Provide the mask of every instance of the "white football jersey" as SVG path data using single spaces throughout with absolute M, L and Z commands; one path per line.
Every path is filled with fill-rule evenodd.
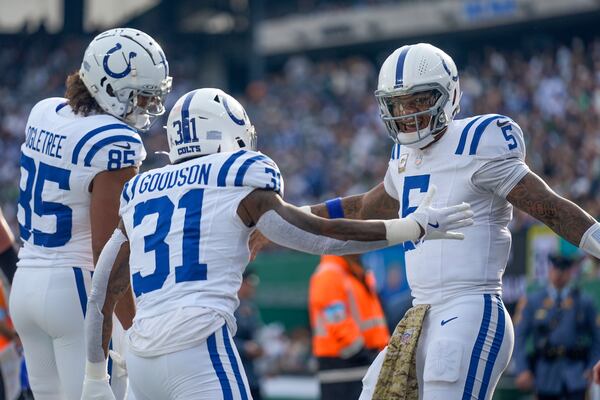
M 283 194 L 283 184 L 278 167 L 270 158 L 258 152 L 241 150 L 208 155 L 145 172 L 130 180 L 124 187 L 120 211 L 130 243 L 130 271 L 137 309 L 134 325 L 130 333 L 130 342 L 133 351 L 142 354 L 153 354 L 150 349 L 165 353 L 178 341 L 196 341 L 213 332 L 204 332 L 202 324 L 210 324 L 210 318 L 201 318 L 202 311 L 187 313 L 182 309 L 198 307 L 217 312 L 228 324 L 233 335 L 235 331 L 234 312 L 239 303 L 237 293 L 241 284 L 243 271 L 249 261 L 248 238 L 253 229 L 246 226 L 237 214 L 238 204 L 253 190 L 262 188 Z M 196 327 L 181 328 L 193 318 L 197 321 Z M 166 335 L 168 343 L 159 344 Z M 152 320 L 160 323 L 143 322 Z
M 507 195 L 529 170 L 524 162 L 525 156 L 525 146 L 521 129 L 509 118 L 499 115 L 490 114 L 450 122 L 446 133 L 426 150 L 412 149 L 398 144 L 394 146 L 384 182 L 387 193 L 400 201 L 399 217 L 405 217 L 415 211 L 431 184 L 435 184 L 438 188 L 433 207 L 451 206 L 465 202 L 470 204 L 474 213 L 474 225 L 460 230 L 465 234 L 465 240 L 438 240 L 426 241 L 415 246 L 411 243 L 405 243 L 405 254 L 408 281 L 416 304 L 437 304 L 457 295 L 482 293 L 501 294 L 501 281 L 509 255 L 511 236 L 507 227 L 512 217 L 512 206 L 506 199 Z M 429 221 L 434 226 L 437 221 Z
M 20 192 L 18 207 L 18 219 L 23 246 L 19 253 L 18 267 L 79 267 L 93 271 L 93 258 L 91 242 L 90 211 L 90 184 L 97 173 L 133 166 L 139 166 L 146 155 L 140 136 L 135 130 L 113 116 L 105 114 L 84 117 L 75 115 L 64 98 L 48 98 L 37 103 L 33 108 L 27 121 L 25 141 L 21 147 L 20 165 L 21 169 Z

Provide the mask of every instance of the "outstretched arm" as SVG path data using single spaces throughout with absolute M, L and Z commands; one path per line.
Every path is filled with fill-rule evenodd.
M 387 193 L 382 182 L 368 192 L 357 195 L 345 197 L 340 199 L 341 207 L 344 218 L 364 220 L 367 219 L 375 219 L 386 220 L 398 218 L 399 202 Z M 270 241 L 259 231 L 254 231 L 251 237 L 249 245 L 251 252 L 251 257 L 253 260 L 256 254 Z M 331 218 L 326 203 L 321 203 L 316 205 L 303 207 L 310 208 L 310 212 L 315 215 L 324 218 Z
M 588 214 L 577 205 L 555 193 L 542 179 L 531 171 L 508 193 L 507 200 L 516 207 L 541 221 L 559 235 L 573 244 L 580 247 L 596 257 L 600 256 L 594 249 L 593 243 L 586 244 L 586 232 L 589 236 L 594 233 L 589 231 L 597 222 Z
M 393 219 L 398 218 L 399 202 L 387 193 L 382 182 L 368 192 L 357 195 L 342 198 L 341 201 L 344 217 L 350 219 L 359 219 L 363 220 L 370 219 Z M 311 212 L 314 214 L 324 218 L 330 217 L 327 207 L 325 203 L 315 205 L 311 206 Z
M 469 218 L 473 215 L 467 204 L 435 210 L 430 206 L 436 189 L 432 186 L 421 204 L 413 214 L 404 219 L 358 221 L 342 218 L 330 220 L 306 212 L 283 201 L 280 196 L 273 192 L 261 190 L 255 190 L 242 201 L 238 209 L 238 215 L 247 226 L 256 226 L 268 239 L 278 244 L 297 250 L 314 254 L 357 254 L 382 248 L 407 241 L 414 241 L 422 237 L 426 232 L 427 224 L 430 215 L 443 216 L 444 225 L 441 229 L 447 235 L 439 238 L 463 239 L 461 234 L 446 231 L 473 224 Z

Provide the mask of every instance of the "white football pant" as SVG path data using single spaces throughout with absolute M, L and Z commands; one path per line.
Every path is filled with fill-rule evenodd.
M 129 381 L 137 400 L 190 400 L 194 399 L 227 400 L 252 400 L 245 372 L 238 353 L 227 327 L 224 325 L 209 336 L 207 340 L 195 346 L 183 350 L 154 357 L 141 357 L 128 351 L 126 359 Z
M 87 295 L 91 287 L 91 272 L 78 268 L 18 268 L 15 275 L 10 296 L 10 311 L 14 324 L 23 344 L 30 384 L 36 400 L 79 400 L 82 392 L 86 355 L 84 328 L 84 317 L 87 306 Z M 111 379 L 117 400 L 122 400 L 127 389 L 126 374 Z M 109 359 L 109 374 L 113 364 Z
M 417 348 L 417 374 L 419 386 L 419 400 L 446 400 L 450 399 L 475 400 L 490 400 L 501 375 L 509 363 L 514 343 L 514 334 L 512 322 L 499 296 L 487 294 L 456 297 L 443 304 L 432 306 L 426 316 Z M 385 357 L 386 348 L 378 356 L 369 369 L 363 380 L 363 390 L 359 400 L 370 400 L 373 395 L 379 374 Z

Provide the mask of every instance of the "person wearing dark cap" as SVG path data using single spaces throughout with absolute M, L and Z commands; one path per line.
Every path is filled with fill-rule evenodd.
M 534 390 L 539 400 L 568 400 L 585 399 L 585 393 L 591 381 L 591 375 L 594 364 L 600 357 L 600 332 L 597 322 L 597 313 L 592 299 L 582 292 L 573 283 L 573 275 L 581 259 L 576 257 L 568 257 L 553 253 L 549 258 L 550 262 L 547 286 L 520 299 L 515 320 L 515 345 L 514 354 L 517 376 L 515 382 L 517 387 L 524 391 Z M 528 352 L 529 347 L 533 347 L 533 352 Z
M 237 332 L 234 337 L 234 341 L 239 353 L 247 377 L 250 390 L 253 400 L 259 400 L 262 398 L 260 388 L 260 377 L 255 369 L 254 363 L 256 359 L 263 355 L 263 348 L 256 340 L 256 334 L 262 323 L 257 305 L 254 299 L 257 287 L 259 283 L 259 278 L 253 269 L 247 267 L 242 276 L 242 283 L 238 292 L 238 296 L 240 303 L 234 314 L 237 322 Z

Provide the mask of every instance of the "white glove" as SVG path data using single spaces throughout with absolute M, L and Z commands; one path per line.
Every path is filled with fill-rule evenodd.
M 108 375 L 105 379 L 98 380 L 90 378 L 86 376 L 84 380 L 83 389 L 81 400 L 116 400 L 109 383 Z
M 113 350 L 109 350 L 109 355 L 112 360 L 113 364 L 112 371 L 112 375 L 118 377 L 122 377 L 127 375 L 127 371 L 126 362 L 125 358 L 123 357 L 117 352 Z
M 416 221 L 423 229 L 425 233 L 421 240 L 451 239 L 460 240 L 464 240 L 464 234 L 452 231 L 451 230 L 473 225 L 474 222 L 472 218 L 474 214 L 468 203 L 464 203 L 450 207 L 436 208 L 430 207 L 436 191 L 436 185 L 431 185 L 425 197 L 415 212 L 410 214 L 408 217 Z
M 106 362 L 96 363 L 92 363 L 86 360 L 86 367 L 82 393 L 81 400 L 116 400 L 109 383 L 109 377 L 106 371 Z

